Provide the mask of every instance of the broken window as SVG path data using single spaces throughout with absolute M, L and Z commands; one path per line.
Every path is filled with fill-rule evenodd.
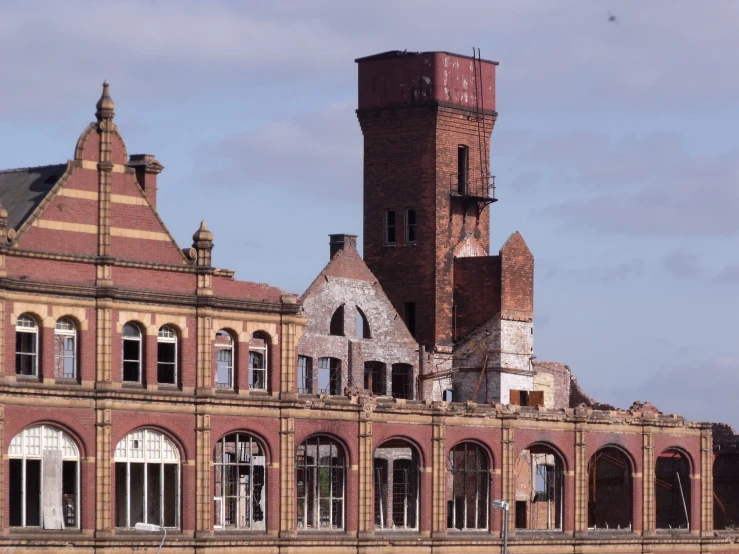
M 736 529 L 739 525 L 739 454 L 722 454 L 716 457 L 713 466 L 713 488 L 714 510 L 714 529 L 720 530 L 727 529 Z
M 451 389 L 444 389 L 442 393 L 442 400 L 446 402 L 452 402 L 453 400 L 453 390 Z
M 335 440 L 324 436 L 317 436 L 308 439 L 298 447 L 296 455 L 297 505 L 297 529 L 335 530 L 344 528 L 344 505 L 345 465 L 343 449 Z
M 562 530 L 563 500 L 563 472 L 560 457 L 551 449 L 542 445 L 534 445 L 520 453 L 514 464 L 514 486 L 516 506 L 516 522 L 517 528 L 536 530 Z
M 419 458 L 415 448 L 411 447 L 407 442 L 400 440 L 391 440 L 378 447 L 375 452 L 373 468 L 375 523 L 376 529 L 389 530 L 418 530 L 419 467 Z
M 341 305 L 336 309 L 331 318 L 330 323 L 329 334 L 336 336 L 344 336 L 344 305 Z
M 544 406 L 543 397 L 543 391 L 509 390 L 509 404 L 527 407 L 526 406 Z
M 59 429 L 46 425 L 42 425 L 25 429 L 11 440 L 8 452 L 9 462 L 9 526 L 14 527 L 39 527 L 45 529 L 79 528 L 79 451 L 71 437 Z
M 76 326 L 70 319 L 62 318 L 57 321 L 55 327 L 55 356 L 54 363 L 56 379 L 74 379 L 77 377 L 76 372 Z
M 265 530 L 266 512 L 266 466 L 264 450 L 260 443 L 250 435 L 241 433 L 234 433 L 223 438 L 217 442 L 214 452 L 214 527 L 220 529 L 236 529 Z
M 164 326 L 159 329 L 158 335 L 157 366 L 157 376 L 159 384 L 164 384 L 177 385 L 177 335 L 174 329 L 169 326 Z
M 625 454 L 617 448 L 607 447 L 596 452 L 590 460 L 588 468 L 588 484 L 589 492 L 588 515 L 588 528 L 593 529 L 631 529 L 632 523 L 632 492 L 631 465 Z
M 676 449 L 671 449 L 666 450 L 656 458 L 655 492 L 656 520 L 657 529 L 689 529 L 690 493 L 690 466 L 686 455 Z
M 385 244 L 393 246 L 396 244 L 396 214 L 395 210 L 387 210 L 385 213 Z
M 404 305 L 403 315 L 403 319 L 409 331 L 414 338 L 416 335 L 416 307 L 415 302 L 405 302 Z
M 234 375 L 233 371 L 234 365 L 234 340 L 230 333 L 224 330 L 219 330 L 216 334 L 215 344 L 216 352 L 216 387 L 224 389 L 232 389 L 234 385 Z
M 384 363 L 377 361 L 366 361 L 364 365 L 364 388 L 375 395 L 382 396 L 386 395 L 387 387 L 387 373 L 386 366 Z
M 298 356 L 298 392 L 301 394 L 311 394 L 313 387 L 312 358 L 305 356 Z
M 340 395 L 342 387 L 341 366 L 341 360 L 334 358 L 325 357 L 319 358 L 318 371 L 318 392 L 333 395 Z
M 142 335 L 138 326 L 132 323 L 126 323 L 122 329 L 122 378 L 123 382 L 141 383 L 142 373 Z
M 268 376 L 267 373 L 269 337 L 261 332 L 255 332 L 250 340 L 249 363 L 249 385 L 252 390 L 258 390 L 267 391 Z
M 356 309 L 355 326 L 355 334 L 356 338 L 371 339 L 371 333 L 369 323 L 366 316 L 362 310 L 357 305 Z
M 464 442 L 456 445 L 450 450 L 447 462 L 447 525 L 448 529 L 469 530 L 487 529 L 488 523 L 488 495 L 490 483 L 488 457 L 482 446 L 469 442 Z
M 417 229 L 416 210 L 412 208 L 408 208 L 406 211 L 406 244 L 416 244 L 417 240 Z
M 469 148 L 465 145 L 459 145 L 457 155 L 458 155 L 457 182 L 458 189 L 457 190 L 458 194 L 463 195 L 467 193 L 468 188 L 469 166 Z
M 400 363 L 398 364 L 393 364 L 391 370 L 392 397 L 409 400 L 413 400 L 413 365 Z
M 31 316 L 27 314 L 23 314 L 17 318 L 16 327 L 16 374 L 27 376 L 38 376 L 38 326 L 36 320 Z
M 175 445 L 164 435 L 154 430 L 139 430 L 131 433 L 119 442 L 114 452 L 115 472 L 115 494 L 116 512 L 115 516 L 116 528 L 133 528 L 137 522 L 149 523 L 169 528 L 179 528 L 180 513 L 179 506 L 180 474 L 179 469 L 179 452 Z

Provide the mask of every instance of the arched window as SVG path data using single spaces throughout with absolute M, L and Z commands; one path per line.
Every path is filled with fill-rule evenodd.
M 336 440 L 323 436 L 316 436 L 308 439 L 298 447 L 296 455 L 297 505 L 297 521 L 298 529 L 317 529 L 328 530 L 344 528 L 345 474 L 346 470 L 343 449 Z
M 386 366 L 384 363 L 376 361 L 367 361 L 364 365 L 364 388 L 375 395 L 382 396 L 386 395 L 387 389 L 387 371 Z
M 141 383 L 142 379 L 142 338 L 140 329 L 136 324 L 130 323 L 126 323 L 122 329 L 122 379 L 124 382 Z
M 35 318 L 27 314 L 23 314 L 17 318 L 16 327 L 16 374 L 27 376 L 38 376 L 38 325 Z
M 448 529 L 469 530 L 476 530 L 487 529 L 488 523 L 488 495 L 490 478 L 489 471 L 488 456 L 481 446 L 468 442 L 463 442 L 454 446 L 449 453 L 447 465 L 447 525 Z
M 357 305 L 356 309 L 355 326 L 355 338 L 371 339 L 371 332 L 370 328 L 369 323 L 366 316 L 362 310 Z
M 79 524 L 79 450 L 71 437 L 59 429 L 45 425 L 26 428 L 13 438 L 9 447 L 9 523 L 11 527 L 40 527 L 46 529 L 78 528 Z
M 249 377 L 250 389 L 266 391 L 268 387 L 268 353 L 269 337 L 263 333 L 259 332 L 255 332 L 250 341 L 249 350 Z
M 55 327 L 55 356 L 54 363 L 56 379 L 76 379 L 77 375 L 76 352 L 76 328 L 74 324 L 70 319 L 62 318 L 57 321 Z
M 340 395 L 342 390 L 341 360 L 334 358 L 325 357 L 319 359 L 317 380 L 318 378 L 318 392 L 333 395 Z
M 606 447 L 596 452 L 591 458 L 588 468 L 588 484 L 589 492 L 588 515 L 588 528 L 593 529 L 631 529 L 632 523 L 632 494 L 631 465 L 625 454 L 619 449 L 612 447 Z
M 691 499 L 690 490 L 690 464 L 685 454 L 675 448 L 669 448 L 660 454 L 656 459 L 655 494 L 656 529 L 689 529 Z
M 375 450 L 373 469 L 374 493 L 374 514 L 375 528 L 379 530 L 418 530 L 419 482 L 419 459 L 416 449 L 406 442 L 401 440 L 389 440 Z
M 217 388 L 228 389 L 232 389 L 234 385 L 234 340 L 230 333 L 224 330 L 219 330 L 216 334 L 215 344 L 216 352 L 216 363 L 215 380 Z
M 265 530 L 266 514 L 266 467 L 264 450 L 260 443 L 250 435 L 241 433 L 234 433 L 220 439 L 215 446 L 214 455 L 214 527 L 221 529 L 236 529 Z
M 412 400 L 413 398 L 413 365 L 400 363 L 402 364 L 392 364 L 391 374 L 392 397 L 401 399 Z
M 179 453 L 175 445 L 161 433 L 153 430 L 139 430 L 131 433 L 119 442 L 114 453 L 115 470 L 116 526 L 120 528 L 133 528 L 138 521 L 170 528 L 178 528 L 180 518 L 179 495 L 180 488 Z
M 340 305 L 336 310 L 332 316 L 330 323 L 329 335 L 344 336 L 344 305 Z
M 521 452 L 514 462 L 514 489 L 517 493 L 515 505 L 515 525 L 517 529 L 550 530 L 562 530 L 563 502 L 563 474 L 562 463 L 557 453 L 546 445 L 533 445 Z
M 716 457 L 713 466 L 713 488 L 714 510 L 714 530 L 735 529 L 739 524 L 739 453 L 722 453 Z
M 158 334 L 157 355 L 157 378 L 159 384 L 164 384 L 177 385 L 177 334 L 173 327 L 167 326 L 162 326 L 159 330 Z

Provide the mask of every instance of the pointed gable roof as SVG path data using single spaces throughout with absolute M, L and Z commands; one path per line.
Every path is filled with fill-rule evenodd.
M 330 277 L 356 280 L 368 282 L 374 284 L 378 280 L 370 270 L 361 257 L 356 249 L 352 247 L 345 247 L 337 251 L 303 294 L 300 299 L 303 300 L 309 295 L 319 290 L 324 282 Z M 386 296 L 383 290 L 382 295 Z

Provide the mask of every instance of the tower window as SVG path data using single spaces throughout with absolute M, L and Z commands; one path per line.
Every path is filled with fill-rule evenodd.
M 468 189 L 469 165 L 469 148 L 465 145 L 458 145 L 458 173 L 457 177 L 458 189 L 458 194 L 466 194 Z
M 396 245 L 396 214 L 395 210 L 387 210 L 385 216 L 385 237 L 386 245 Z
M 415 302 L 404 302 L 404 309 L 403 318 L 406 325 L 411 334 L 411 335 L 415 337 L 416 331 L 416 321 Z
M 406 244 L 416 244 L 417 238 L 417 229 L 416 210 L 412 208 L 408 208 L 406 212 Z

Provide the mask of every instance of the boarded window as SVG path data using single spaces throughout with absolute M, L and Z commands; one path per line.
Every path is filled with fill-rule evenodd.
M 317 436 L 308 439 L 298 447 L 295 461 L 297 493 L 297 529 L 317 529 L 328 530 L 344 528 L 345 474 L 346 470 L 343 450 L 337 442 L 327 437 Z
M 526 406 L 544 406 L 544 391 L 509 390 L 509 402 L 511 405 Z

